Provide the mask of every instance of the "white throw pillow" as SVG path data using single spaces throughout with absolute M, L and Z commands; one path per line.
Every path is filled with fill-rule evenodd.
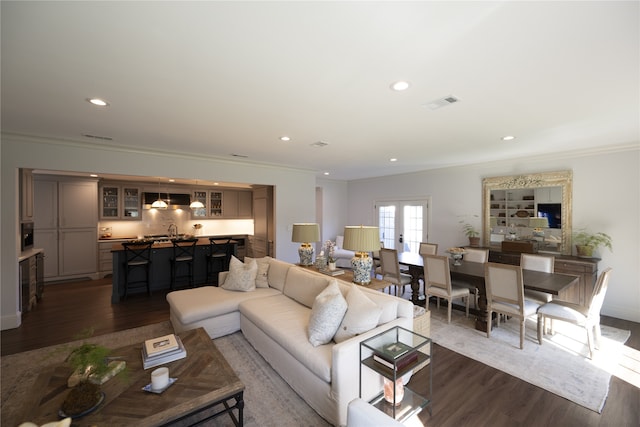
M 316 346 L 329 343 L 335 334 L 337 329 L 347 310 L 347 303 L 341 292 L 336 280 L 334 279 L 327 286 L 315 299 L 312 308 L 308 327 L 309 341 L 315 348 Z
M 333 339 L 337 344 L 350 338 L 368 331 L 376 327 L 382 311 L 381 307 L 369 298 L 360 290 L 356 284 L 352 284 L 346 298 L 348 309 Z
M 226 290 L 237 291 L 253 291 L 256 287 L 256 278 L 258 267 L 255 259 L 243 264 L 243 263 L 232 255 L 230 263 L 229 272 L 226 279 L 221 287 Z
M 254 258 L 257 263 L 258 268 L 256 277 L 255 284 L 257 288 L 269 288 L 268 277 L 268 272 L 270 263 L 269 261 L 271 257 L 266 256 L 261 258 Z M 245 257 L 245 263 L 249 262 L 254 259 L 250 257 Z

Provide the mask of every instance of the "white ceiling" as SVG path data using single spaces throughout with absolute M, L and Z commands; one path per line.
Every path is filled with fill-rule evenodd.
M 638 2 L 235 2 L 1 2 L 2 70 L 2 130 L 100 144 L 176 151 L 226 158 L 238 153 L 251 160 L 331 172 L 329 178 L 354 179 L 494 160 L 578 150 L 592 150 L 640 143 L 640 46 Z M 435 111 L 426 106 L 430 101 L 453 95 L 461 101 Z M 396 80 L 408 80 L 412 86 L 405 92 L 394 92 L 388 87 Z M 88 97 L 104 97 L 111 106 L 100 109 L 85 102 Z M 88 138 L 84 134 L 111 137 L 111 141 Z M 504 135 L 516 135 L 515 142 L 501 141 Z M 321 149 L 311 145 L 320 140 L 329 144 Z M 278 140 L 283 134 L 292 137 L 288 143 Z

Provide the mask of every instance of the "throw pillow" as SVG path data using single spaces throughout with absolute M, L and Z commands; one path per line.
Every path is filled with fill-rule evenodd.
M 348 306 L 346 313 L 333 339 L 337 344 L 352 337 L 368 331 L 376 327 L 382 311 L 381 307 L 370 299 L 360 290 L 356 284 L 351 284 L 351 287 L 347 295 L 346 299 Z
M 269 259 L 270 261 L 271 257 L 268 256 L 260 258 L 255 258 L 258 267 L 257 274 L 255 282 L 257 288 L 269 288 L 268 277 L 268 272 L 270 264 Z M 245 263 L 249 262 L 254 259 L 249 257 L 245 257 Z
M 334 279 L 327 286 L 315 299 L 312 308 L 308 327 L 309 341 L 314 347 L 320 345 L 329 343 L 335 334 L 338 327 L 347 309 L 347 303 L 341 292 L 336 280 Z
M 224 283 L 221 287 L 224 289 L 234 291 L 242 291 L 246 292 L 255 290 L 256 285 L 255 285 L 258 268 L 256 261 L 252 260 L 248 263 L 243 263 L 232 255 L 230 263 L 229 272 Z

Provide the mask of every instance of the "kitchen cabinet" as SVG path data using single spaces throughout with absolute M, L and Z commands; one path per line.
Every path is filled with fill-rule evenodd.
M 253 190 L 253 204 L 254 230 L 254 235 L 248 237 L 248 246 L 247 250 L 248 256 L 256 258 L 267 256 L 276 256 L 272 253 L 271 246 L 274 230 L 273 226 L 272 199 L 272 187 L 258 187 Z
M 45 271 L 45 280 L 56 280 L 95 276 L 97 269 L 96 233 L 98 213 L 95 201 L 97 197 L 97 181 L 55 176 L 37 175 L 34 178 L 34 245 L 39 248 L 43 248 L 46 254 L 44 263 Z
M 252 207 L 252 191 L 248 190 L 208 190 L 200 189 L 192 192 L 192 200 L 197 200 L 203 203 L 205 207 L 200 209 L 193 209 L 191 212 L 192 219 L 251 219 L 253 214 Z
M 44 287 L 44 267 L 43 263 L 44 253 L 39 250 L 31 255 L 21 259 L 19 263 L 19 270 L 21 287 L 20 294 L 20 305 L 22 313 L 32 310 L 39 300 L 43 297 Z
M 105 183 L 100 186 L 100 219 L 125 220 L 142 220 L 141 212 L 142 196 L 141 188 L 133 186 Z
M 98 242 L 98 267 L 99 277 L 103 278 L 107 276 L 112 273 L 112 258 L 111 249 L 114 243 L 115 242 L 111 241 L 107 242 Z
M 19 181 L 20 191 L 20 220 L 24 222 L 33 220 L 34 210 L 33 177 L 32 169 L 20 169 L 20 177 Z

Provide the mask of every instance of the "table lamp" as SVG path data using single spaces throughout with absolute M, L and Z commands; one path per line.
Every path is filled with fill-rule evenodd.
M 371 282 L 371 272 L 373 264 L 373 260 L 369 256 L 369 252 L 380 250 L 380 243 L 379 228 L 372 226 L 346 226 L 344 230 L 344 239 L 343 248 L 349 250 L 355 251 L 355 254 L 351 261 L 351 265 L 353 270 L 353 282 L 363 285 Z
M 297 223 L 293 224 L 292 237 L 292 242 L 302 243 L 301 244 L 298 250 L 300 261 L 300 265 L 311 265 L 314 251 L 311 242 L 318 242 L 320 239 L 319 225 L 316 223 Z

